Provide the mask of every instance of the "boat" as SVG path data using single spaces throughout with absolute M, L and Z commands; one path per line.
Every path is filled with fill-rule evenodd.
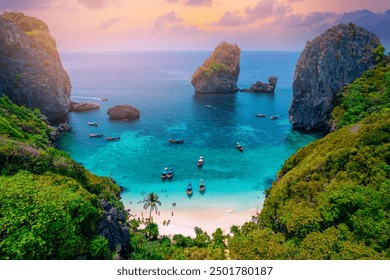
M 165 167 L 161 174 L 161 179 L 166 179 L 168 176 L 168 169 L 169 168 Z
M 208 108 L 212 108 L 210 109 L 214 108 L 210 105 L 206 104 L 205 107 Z
M 120 137 L 108 137 L 110 136 L 106 137 L 105 136 L 106 140 L 111 141 L 120 140 Z
M 198 167 L 202 166 L 204 162 L 203 158 L 201 155 L 197 163 Z
M 100 100 L 104 101 L 108 101 L 108 98 L 100 98 Z
M 171 143 L 178 144 L 183 144 L 184 142 L 184 140 L 182 139 L 178 140 L 172 139 L 167 140 Z
M 279 116 L 277 115 L 273 115 L 269 118 L 272 120 L 275 120 L 279 118 Z
M 256 114 L 256 117 L 262 117 L 263 118 L 267 116 L 264 114 Z
M 239 151 L 243 152 L 243 148 L 241 144 L 238 142 L 236 143 L 236 147 Z
M 204 192 L 205 190 L 205 184 L 203 179 L 201 179 L 199 185 L 199 190 L 200 192 Z
M 190 181 L 187 186 L 187 187 L 186 191 L 187 195 L 192 195 L 192 185 Z
M 89 137 L 94 138 L 99 138 L 103 137 L 103 134 L 89 134 Z
M 88 122 L 88 125 L 91 126 L 97 126 L 99 125 L 95 122 Z
M 167 178 L 170 179 L 172 178 L 174 174 L 173 169 L 174 168 L 169 168 L 169 170 L 167 172 Z

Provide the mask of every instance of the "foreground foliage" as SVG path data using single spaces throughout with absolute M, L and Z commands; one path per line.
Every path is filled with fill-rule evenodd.
M 0 103 L 0 259 L 42 259 L 111 258 L 111 253 L 108 249 L 108 241 L 103 237 L 97 235 L 99 222 L 103 213 L 100 202 L 101 198 L 122 210 L 124 206 L 118 200 L 119 187 L 108 178 L 104 178 L 93 175 L 71 159 L 67 154 L 52 147 L 48 137 L 50 129 L 42 119 L 40 112 L 17 106 L 6 97 L 1 97 Z

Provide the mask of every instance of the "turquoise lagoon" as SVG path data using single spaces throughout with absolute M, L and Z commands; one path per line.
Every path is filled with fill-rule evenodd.
M 101 104 L 100 110 L 82 113 L 71 113 L 69 119 L 73 131 L 62 136 L 58 143 L 58 147 L 69 153 L 73 158 L 95 174 L 112 177 L 123 187 L 122 202 L 132 210 L 142 209 L 142 201 L 145 193 L 154 192 L 158 194 L 162 203 L 161 209 L 171 209 L 174 202 L 181 208 L 221 208 L 239 211 L 261 208 L 265 195 L 264 191 L 269 187 L 286 159 L 298 149 L 320 137 L 313 134 L 303 134 L 292 130 L 288 120 L 288 109 L 292 96 L 292 82 L 295 66 L 299 52 L 250 52 L 243 51 L 241 55 L 241 71 L 238 83 L 239 88 L 247 88 L 257 80 L 266 81 L 271 74 L 279 78 L 275 94 L 257 94 L 240 92 L 227 94 L 195 94 L 190 82 L 192 74 L 211 52 L 137 52 L 115 53 L 62 53 L 61 57 L 72 83 L 72 100 L 78 102 L 97 102 Z M 142 116 L 139 120 L 124 122 L 108 120 L 107 109 L 117 104 L 131 104 L 140 110 Z M 172 180 L 161 181 L 160 174 L 164 167 L 172 167 L 175 173 Z M 88 133 L 101 133 L 105 136 L 121 136 L 120 141 L 109 142 L 102 138 L 90 138 Z M 206 192 L 201 195 L 196 188 L 201 178 L 206 182 Z M 193 196 L 188 197 L 185 191 L 190 180 L 194 188 Z M 168 144 L 169 138 L 185 140 L 184 144 Z M 205 158 L 203 167 L 197 168 L 197 161 L 201 155 Z M 239 152 L 234 146 L 239 141 L 244 147 L 244 152 Z M 98 127 L 87 126 L 87 122 L 98 122 Z M 279 115 L 279 120 L 269 120 L 270 115 Z M 255 117 L 257 113 L 267 114 L 266 118 Z M 204 105 L 212 105 L 212 110 Z M 101 97 L 109 99 L 102 102 Z

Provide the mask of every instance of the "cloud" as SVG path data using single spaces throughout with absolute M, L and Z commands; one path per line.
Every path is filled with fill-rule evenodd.
M 246 17 L 241 15 L 239 11 L 234 11 L 236 12 L 227 12 L 216 22 L 212 23 L 212 25 L 221 26 L 235 26 L 247 24 L 249 21 Z
M 1 0 L 0 3 L 0 9 L 3 10 L 24 10 L 34 8 L 43 8 L 49 6 L 50 6 L 50 0 Z
M 245 13 L 248 18 L 255 18 L 259 19 L 260 18 L 264 18 L 272 16 L 276 2 L 272 0 L 261 0 L 263 1 L 258 1 L 254 7 L 253 8 L 249 6 L 245 9 Z
M 203 6 L 212 6 L 213 2 L 213 0 L 166 0 L 164 1 L 173 4 L 179 3 L 183 5 L 190 6 L 198 7 Z
M 109 4 L 112 4 L 114 1 L 114 4 L 118 2 L 118 0 L 78 0 L 79 3 L 87 7 L 87 8 L 94 9 L 99 9 L 104 7 Z
M 118 23 L 123 20 L 121 19 L 123 18 L 116 17 L 114 18 L 110 18 L 106 20 L 100 22 L 99 25 L 99 29 L 106 29 L 117 23 Z
M 160 30 L 179 26 L 184 24 L 183 18 L 179 17 L 176 12 L 172 10 L 168 13 L 162 16 L 158 17 L 154 20 L 154 29 Z

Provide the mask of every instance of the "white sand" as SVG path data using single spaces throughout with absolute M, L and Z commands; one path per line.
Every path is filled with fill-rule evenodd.
M 242 226 L 246 222 L 251 220 L 252 218 L 259 210 L 255 209 L 239 212 L 235 212 L 230 209 L 213 208 L 193 209 L 186 209 L 174 208 L 171 210 L 160 210 L 160 216 L 154 212 L 152 214 L 153 221 L 159 226 L 159 231 L 160 235 L 165 235 L 171 237 L 176 234 L 180 234 L 187 236 L 195 237 L 194 227 L 199 227 L 210 235 L 218 228 L 221 228 L 224 234 L 228 234 L 232 225 Z M 131 212 L 133 215 L 136 214 L 135 218 L 141 217 L 148 218 L 149 216 L 149 209 L 138 213 Z M 169 225 L 163 225 L 163 222 L 170 220 Z

